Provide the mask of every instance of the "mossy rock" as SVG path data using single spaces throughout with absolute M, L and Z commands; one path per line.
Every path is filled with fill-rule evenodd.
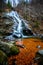
M 2 50 L 8 57 L 10 53 L 10 49 L 8 45 L 4 44 L 0 44 L 0 50 Z
M 43 50 L 39 50 L 37 53 L 36 51 L 35 60 L 38 64 L 39 65 L 43 65 Z
M 8 56 L 12 56 L 10 55 L 19 53 L 19 49 L 15 46 L 15 42 L 11 42 L 9 43 L 8 43 L 4 44 L 6 43 L 0 44 L 0 50 L 1 50 Z
M 16 55 L 20 52 L 18 47 L 17 46 L 13 46 L 9 49 L 11 50 L 11 55 Z
M 7 61 L 7 56 L 4 52 L 0 50 L 0 64 L 2 65 L 6 65 Z

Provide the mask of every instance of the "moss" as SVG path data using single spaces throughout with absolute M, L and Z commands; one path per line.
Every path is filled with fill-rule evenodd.
M 14 55 L 18 54 L 19 52 L 19 48 L 17 46 L 13 46 L 9 49 L 11 50 L 11 54 Z
M 35 27 L 39 27 L 39 22 L 37 21 L 35 21 Z
M 27 14 L 24 14 L 23 18 L 27 20 Z
M 0 50 L 0 64 L 4 65 L 2 64 L 6 65 L 5 64 L 7 60 L 7 56 L 4 52 Z

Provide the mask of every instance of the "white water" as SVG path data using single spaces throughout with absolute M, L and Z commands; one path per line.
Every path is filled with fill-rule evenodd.
M 22 2 L 31 3 L 32 0 L 4 0 L 4 1 L 7 5 L 8 1 L 9 1 L 12 7 L 18 7 L 16 6 Z
M 13 35 L 15 35 L 19 37 L 23 36 L 23 29 L 27 28 L 27 29 L 31 30 L 29 26 L 27 25 L 30 25 L 26 23 L 24 19 L 21 18 L 19 14 L 15 11 L 11 11 L 7 13 L 6 14 L 6 15 L 13 18 L 14 25 L 13 26 Z M 7 5 L 8 1 L 9 1 L 12 7 L 15 7 L 22 2 L 30 3 L 32 1 L 30 0 L 4 0 L 4 1 Z M 24 24 L 24 25 L 23 26 L 23 24 Z M 24 33 L 25 33 L 25 32 L 24 31 Z M 12 36 L 11 35 L 11 37 L 12 37 Z
M 9 13 L 7 13 L 7 15 L 13 18 L 14 22 L 17 27 L 18 34 L 19 32 L 20 34 L 22 29 L 21 28 L 21 23 L 22 25 L 21 21 L 22 22 L 19 17 L 18 13 L 16 11 L 12 11 Z M 15 21 L 16 18 L 17 21 Z M 17 24 L 18 24 L 18 25 L 17 26 Z
M 23 30 L 25 27 L 30 30 L 31 30 L 29 26 L 30 25 L 26 23 L 24 19 L 22 19 L 16 11 L 11 11 L 7 13 L 6 14 L 6 15 L 13 18 L 14 25 L 13 26 L 13 35 L 17 35 L 19 38 L 22 34 L 23 36 Z M 24 24 L 24 25 L 23 26 L 23 24 Z

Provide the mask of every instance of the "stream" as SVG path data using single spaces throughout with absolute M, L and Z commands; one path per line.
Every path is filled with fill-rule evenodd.
M 36 52 L 37 51 L 41 49 L 42 49 L 41 52 L 42 55 L 43 53 L 43 43 L 42 45 L 43 42 L 39 39 L 36 38 L 36 34 L 34 33 L 30 27 L 29 21 L 25 20 L 24 19 L 20 14 L 17 13 L 19 12 L 12 10 L 6 12 L 5 13 L 4 11 L 0 17 L 0 58 L 1 62 L 0 60 L 0 65 L 11 65 L 9 64 L 14 65 L 23 65 L 21 64 L 26 65 L 34 65 L 34 59 Z M 10 2 L 11 6 L 15 8 L 16 6 L 17 8 L 17 5 L 21 3 L 22 1 L 23 3 L 23 0 L 7 0 L 3 0 L 7 5 L 8 1 Z M 24 2 L 28 3 L 26 2 L 30 3 L 32 1 L 30 0 L 24 0 L 25 1 Z M 37 62 L 37 57 L 35 58 L 36 60 Z M 41 65 L 43 65 L 42 63 Z M 43 64 L 43 61 L 42 62 Z
M 4 20 L 5 23 L 1 24 L 2 25 L 2 30 L 1 31 L 2 31 L 1 33 L 4 31 L 4 33 L 7 32 L 7 33 L 10 33 L 4 36 L 3 38 L 5 38 L 5 39 L 14 40 L 15 38 L 29 38 L 29 37 L 34 37 L 35 36 L 35 33 L 32 32 L 31 28 L 30 28 L 29 22 L 23 19 L 22 16 L 17 13 L 17 11 L 13 11 L 12 9 L 10 12 L 3 12 L 2 14 L 3 14 L 2 17 Z M 14 7 L 14 8 L 17 7 L 18 4 L 20 4 L 21 2 L 23 2 L 23 1 L 22 1 L 21 0 L 19 1 L 19 0 L 17 0 L 15 1 L 15 0 L 9 0 L 10 3 L 12 7 Z M 24 2 L 30 2 L 31 0 L 24 0 Z M 7 4 L 8 3 L 8 0 L 4 0 L 4 1 Z M 13 21 L 10 23 L 10 21 Z M 12 25 L 12 23 L 14 24 Z M 10 29 L 12 29 L 10 30 Z M 4 26 L 4 27 L 3 27 Z M 7 27 L 7 28 L 6 27 Z M 6 28 L 6 29 L 5 28 Z M 12 31 L 11 31 L 12 30 Z M 4 34 L 3 35 L 4 35 Z
M 12 35 L 8 36 L 6 36 L 6 40 L 7 38 L 12 39 L 14 38 L 12 37 L 17 38 L 27 38 L 33 36 L 34 36 L 34 34 L 29 26 L 29 24 L 25 22 L 27 21 L 23 19 L 22 19 L 20 15 L 15 11 L 12 11 L 7 13 L 3 16 L 5 17 L 9 17 L 12 18 L 14 23 L 12 27 L 13 33 L 12 31 Z

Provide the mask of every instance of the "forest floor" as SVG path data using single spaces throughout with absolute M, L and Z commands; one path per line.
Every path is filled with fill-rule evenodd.
M 36 52 L 41 49 L 43 49 L 43 42 L 39 39 L 33 38 L 29 38 L 27 39 L 23 39 L 16 42 L 16 44 L 21 44 L 22 45 L 23 43 L 24 47 L 25 48 L 20 48 L 19 46 L 20 52 L 19 54 L 15 56 L 11 56 L 8 61 L 9 63 L 9 65 L 14 65 L 14 61 L 16 58 L 15 64 L 16 62 L 16 65 L 38 65 L 36 63 L 34 64 L 34 60 Z M 37 46 L 39 46 L 40 44 L 40 48 L 37 48 Z

